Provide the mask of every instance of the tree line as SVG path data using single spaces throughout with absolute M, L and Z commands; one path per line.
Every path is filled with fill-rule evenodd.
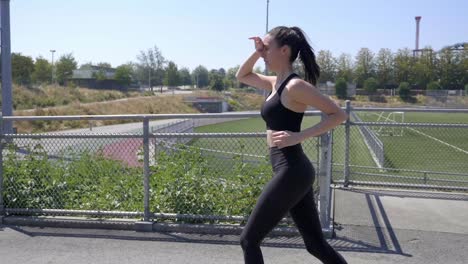
M 137 81 L 140 85 L 152 88 L 166 86 L 170 87 L 183 86 L 192 86 L 198 88 L 209 88 L 218 91 L 233 87 L 241 88 L 245 86 L 239 82 L 234 78 L 239 66 L 234 67 L 227 70 L 223 68 L 209 70 L 201 64 L 191 71 L 186 67 L 180 67 L 174 62 L 165 58 L 156 45 L 154 47 L 139 53 L 136 57 L 136 62 L 129 62 L 116 67 L 114 79 L 124 85 L 128 85 L 133 81 Z M 60 56 L 54 65 L 48 60 L 41 56 L 34 58 L 18 53 L 12 53 L 12 79 L 15 84 L 27 86 L 56 83 L 60 85 L 64 85 L 67 79 L 71 78 L 73 74 L 73 70 L 90 66 L 97 66 L 101 69 L 95 73 L 93 77 L 99 80 L 105 79 L 105 68 L 111 68 L 112 64 L 105 62 L 94 63 L 90 62 L 82 64 L 78 67 L 78 63 L 71 52 Z M 255 70 L 260 73 L 260 67 Z
M 358 52 L 354 59 L 348 54 L 342 54 L 338 57 L 334 57 L 330 51 L 326 50 L 322 50 L 317 53 L 317 61 L 321 68 L 321 75 L 319 79 L 319 83 L 324 83 L 327 81 L 335 82 L 341 79 L 347 82 L 355 83 L 358 88 L 364 87 L 366 81 L 376 82 L 377 87 L 382 88 L 394 88 L 398 87 L 400 83 L 406 82 L 414 89 L 425 89 L 432 88 L 434 83 L 441 89 L 452 90 L 463 89 L 468 82 L 468 47 L 461 51 L 455 51 L 448 49 L 443 49 L 439 53 L 428 47 L 422 51 L 414 55 L 412 50 L 405 48 L 393 52 L 389 49 L 383 48 L 376 53 L 367 48 L 361 48 Z
M 383 48 L 376 53 L 367 48 L 361 48 L 354 58 L 349 54 L 343 53 L 336 58 L 330 50 L 321 50 L 316 53 L 316 58 L 322 72 L 318 81 L 321 85 L 329 81 L 335 83 L 339 81 L 347 83 L 355 83 L 359 89 L 366 86 L 378 88 L 396 88 L 402 83 L 407 83 L 410 89 L 464 89 L 468 83 L 468 47 L 461 51 L 446 49 L 436 52 L 429 48 L 415 57 L 412 50 L 405 48 L 393 52 L 389 49 Z M 116 67 L 115 79 L 122 84 L 128 84 L 132 81 L 138 81 L 141 86 L 159 87 L 192 86 L 196 88 L 209 88 L 218 91 L 233 87 L 240 88 L 246 87 L 235 79 L 235 75 L 239 67 L 212 69 L 207 69 L 204 65 L 199 65 L 191 71 L 186 67 L 180 67 L 173 61 L 167 60 L 157 46 L 155 46 L 147 50 L 140 51 L 135 62 L 129 62 Z M 26 85 L 56 83 L 63 85 L 67 78 L 71 78 L 73 70 L 78 69 L 78 63 L 71 53 L 61 55 L 53 67 L 48 60 L 41 56 L 35 59 L 18 53 L 12 53 L 12 75 L 15 84 Z M 95 64 L 89 62 L 80 66 L 93 65 L 108 68 L 112 66 L 108 63 L 103 62 Z M 300 64 L 296 61 L 293 66 L 300 75 L 304 75 Z M 262 72 L 262 68 L 256 67 L 255 72 Z M 95 78 L 105 78 L 99 75 Z

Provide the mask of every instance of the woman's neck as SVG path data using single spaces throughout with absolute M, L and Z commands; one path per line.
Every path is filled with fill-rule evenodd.
M 276 86 L 280 85 L 292 72 L 293 74 L 293 70 L 292 66 L 287 66 L 277 71 L 276 74 L 277 79 L 276 80 Z

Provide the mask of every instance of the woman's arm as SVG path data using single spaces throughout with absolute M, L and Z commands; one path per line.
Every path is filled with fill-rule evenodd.
M 304 104 L 311 106 L 321 111 L 327 115 L 322 121 L 315 125 L 301 131 L 299 137 L 301 142 L 308 138 L 318 136 L 334 128 L 339 125 L 348 118 L 347 113 L 342 109 L 332 100 L 328 97 L 320 93 L 320 92 L 316 87 L 305 81 L 301 80 L 296 80 L 290 84 L 292 84 L 288 93 L 292 99 Z
M 240 67 L 236 74 L 236 78 L 241 82 L 250 86 L 254 87 L 268 90 L 272 90 L 273 85 L 277 78 L 273 76 L 266 76 L 261 74 L 255 73 L 252 71 L 255 64 L 260 57 L 263 51 L 263 43 L 261 39 L 257 37 L 254 37 L 255 43 L 256 50 Z

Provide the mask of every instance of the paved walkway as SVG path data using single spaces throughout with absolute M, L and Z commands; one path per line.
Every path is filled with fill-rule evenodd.
M 349 263 L 363 264 L 370 263 L 432 263 L 457 264 L 467 263 L 468 255 L 468 195 L 415 192 L 356 190 L 336 190 L 336 205 L 335 216 L 337 238 L 329 240 L 331 244 L 345 256 Z M 211 235 L 168 233 L 145 233 L 130 231 L 60 228 L 49 228 L 6 226 L 0 226 L 0 249 L 1 263 L 27 263 L 31 264 L 62 263 L 72 264 L 79 263 L 154 263 L 175 264 L 190 263 L 217 264 L 222 263 L 243 264 L 242 252 L 236 235 Z M 270 237 L 265 239 L 262 247 L 265 263 L 321 263 L 306 252 L 301 237 Z

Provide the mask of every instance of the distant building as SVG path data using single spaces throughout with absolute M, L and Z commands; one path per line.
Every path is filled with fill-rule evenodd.
M 317 86 L 322 94 L 325 94 L 331 96 L 336 95 L 336 92 L 335 83 L 330 81 L 325 82 L 327 83 L 319 83 Z M 354 97 L 357 93 L 356 84 L 354 83 L 347 82 L 347 88 L 346 93 L 347 91 L 347 97 Z
M 200 111 L 206 113 L 220 113 L 229 111 L 230 108 L 227 102 L 221 98 L 217 97 L 214 97 L 207 96 L 203 97 L 189 97 L 185 98 L 184 102 L 190 104 L 194 107 L 198 109 Z
M 73 70 L 73 74 L 71 78 L 67 79 L 65 85 L 68 85 L 70 82 L 79 87 L 94 89 L 107 89 L 125 91 L 131 88 L 138 88 L 139 86 L 136 82 L 132 82 L 129 87 L 121 84 L 115 80 L 115 75 L 116 69 L 112 68 L 96 66 L 89 65 L 85 65 L 79 69 Z

